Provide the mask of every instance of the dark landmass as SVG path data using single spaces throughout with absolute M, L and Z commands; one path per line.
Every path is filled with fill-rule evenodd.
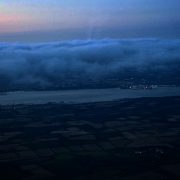
M 145 180 L 176 180 L 180 179 L 180 97 L 165 97 L 163 98 L 150 98 L 130 99 L 118 101 L 80 104 L 54 104 L 34 105 L 0 106 L 0 179 L 29 180 L 71 179 L 78 180 Z

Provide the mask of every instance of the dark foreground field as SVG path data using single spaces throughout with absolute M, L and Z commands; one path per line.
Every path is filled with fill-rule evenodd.
M 4 106 L 0 106 L 0 179 L 3 180 L 9 179 L 14 180 L 38 180 L 63 179 L 84 180 L 145 180 L 180 180 L 180 97 L 167 97 L 165 98 L 146 98 L 108 102 L 69 105 L 63 104 L 30 105 Z

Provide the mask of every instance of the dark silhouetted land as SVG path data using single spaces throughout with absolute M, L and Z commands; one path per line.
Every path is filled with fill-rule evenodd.
M 150 98 L 130 99 L 117 101 L 80 104 L 52 104 L 52 103 L 40 105 L 12 105 L 0 106 L 0 173 L 1 179 L 26 180 L 74 179 L 77 180 L 137 180 L 151 179 L 158 180 L 165 179 L 172 180 L 180 179 L 180 97 L 167 97 L 159 98 Z

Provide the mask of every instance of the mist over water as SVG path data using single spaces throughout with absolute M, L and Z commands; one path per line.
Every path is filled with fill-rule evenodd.
M 139 76 L 146 78 L 150 74 L 152 78 L 158 76 L 167 76 L 168 78 L 173 80 L 173 78 L 180 79 L 180 40 L 141 39 L 121 40 L 105 39 L 103 40 L 82 40 L 66 41 L 46 43 L 29 44 L 21 43 L 0 43 L 0 79 L 1 89 L 16 89 L 31 88 L 29 89 L 38 88 L 52 88 L 57 87 L 66 82 L 81 83 L 82 87 L 87 80 L 99 81 L 103 79 L 115 77 L 116 78 L 122 79 Z

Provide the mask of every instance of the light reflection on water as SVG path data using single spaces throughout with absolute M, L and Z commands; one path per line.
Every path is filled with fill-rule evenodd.
M 2 105 L 15 104 L 44 104 L 50 102 L 58 103 L 62 102 L 67 103 L 81 103 L 94 102 L 109 101 L 127 98 L 153 97 L 174 96 L 180 96 L 180 87 L 158 87 L 160 88 L 146 90 L 140 89 L 133 90 L 129 89 L 121 89 L 117 88 L 105 89 L 92 89 L 74 90 L 70 90 L 48 91 L 27 91 L 29 92 L 24 91 L 10 92 L 4 93 L 0 93 L 0 104 Z

